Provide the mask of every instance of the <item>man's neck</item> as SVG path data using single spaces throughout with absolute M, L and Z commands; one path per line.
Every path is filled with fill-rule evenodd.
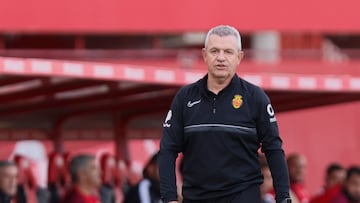
M 217 95 L 217 94 L 227 86 L 228 86 L 232 79 L 232 77 L 226 78 L 226 79 L 210 77 L 209 75 L 207 83 L 208 90 L 212 92 Z
M 78 184 L 76 185 L 77 187 L 80 191 L 82 193 L 86 195 L 96 195 L 97 193 L 97 188 L 96 188 L 92 186 L 86 185 L 88 184 Z

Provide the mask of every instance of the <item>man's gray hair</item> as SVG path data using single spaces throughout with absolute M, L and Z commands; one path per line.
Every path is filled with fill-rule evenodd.
M 208 32 L 205 39 L 205 47 L 206 49 L 208 44 L 209 38 L 210 36 L 216 34 L 214 35 L 223 36 L 227 36 L 231 35 L 236 37 L 237 42 L 237 46 L 238 50 L 242 50 L 241 37 L 239 31 L 235 28 L 231 26 L 227 25 L 220 25 L 215 27 L 214 27 L 208 31 Z
M 73 183 L 77 183 L 78 181 L 78 174 L 79 170 L 80 170 L 87 166 L 87 164 L 91 161 L 95 159 L 95 156 L 88 154 L 81 154 L 76 156 L 70 161 L 69 166 L 69 170 L 71 177 Z
M 17 167 L 17 166 L 14 162 L 10 161 L 0 161 L 0 169 L 11 166 Z

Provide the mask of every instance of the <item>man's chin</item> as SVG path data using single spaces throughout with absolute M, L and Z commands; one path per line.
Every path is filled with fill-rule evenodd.
M 230 78 L 232 76 L 228 73 L 224 74 L 215 74 L 214 77 L 215 79 L 222 80 L 226 80 Z

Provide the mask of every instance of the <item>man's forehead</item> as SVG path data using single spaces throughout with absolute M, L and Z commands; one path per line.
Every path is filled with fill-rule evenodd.
M 221 48 L 232 49 L 236 49 L 237 45 L 237 40 L 235 36 L 231 35 L 221 36 L 214 34 L 213 34 L 209 36 L 208 47 L 209 48 Z
M 353 179 L 360 180 L 360 174 L 355 174 L 351 175 L 349 179 Z
M 10 165 L 12 166 L 7 166 L 3 168 L 6 170 L 13 170 L 18 171 L 18 167 L 14 165 Z
M 83 164 L 81 168 L 86 169 L 90 167 L 92 167 L 96 165 L 97 165 L 96 159 L 92 159 L 88 160 L 84 165 Z
M 8 171 L 12 172 L 13 171 L 18 172 L 18 168 L 15 166 L 6 166 L 1 168 L 0 169 L 0 173 L 1 173 L 10 172 Z

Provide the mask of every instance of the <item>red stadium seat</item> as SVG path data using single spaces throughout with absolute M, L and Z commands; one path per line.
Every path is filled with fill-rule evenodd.
M 14 161 L 18 167 L 19 172 L 18 183 L 18 193 L 15 202 L 18 203 L 38 203 L 37 196 L 37 184 L 34 176 L 32 171 L 31 170 L 31 161 L 23 156 L 17 155 L 14 157 Z
M 54 152 L 49 155 L 48 176 L 48 187 L 50 194 L 50 202 L 55 203 L 59 203 L 66 190 L 70 186 L 71 182 L 69 176 L 69 174 L 67 168 L 67 164 L 66 155 L 55 152 Z
M 100 159 L 100 163 L 102 174 L 102 180 L 104 184 L 107 184 L 114 187 L 118 185 L 119 183 L 119 173 L 115 157 L 109 154 L 103 154 Z
M 115 157 L 109 154 L 103 154 L 100 159 L 100 163 L 102 174 L 102 181 L 103 183 L 101 189 L 100 187 L 100 192 L 101 198 L 103 203 L 106 203 L 121 202 L 122 198 L 122 194 L 120 190 L 120 173 Z

